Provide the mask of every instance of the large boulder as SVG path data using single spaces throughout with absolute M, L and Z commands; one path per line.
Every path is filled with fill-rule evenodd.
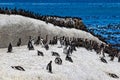
M 22 45 L 24 45 L 28 43 L 29 36 L 32 36 L 33 38 L 37 38 L 37 35 L 38 37 L 41 33 L 41 35 L 44 39 L 47 34 L 49 39 L 50 39 L 54 36 L 56 36 L 56 35 L 60 37 L 61 36 L 75 37 L 84 38 L 88 38 L 88 39 L 97 41 L 98 43 L 102 43 L 102 41 L 101 41 L 97 38 L 92 35 L 91 34 L 84 31 L 79 30 L 75 29 L 60 28 L 60 27 L 52 25 L 53 24 L 48 23 L 48 24 L 42 21 L 26 17 L 25 17 L 18 15 L 6 15 L 0 14 L 0 48 L 8 47 L 8 44 L 11 42 L 13 46 L 16 46 L 18 40 L 20 37 L 22 41 Z

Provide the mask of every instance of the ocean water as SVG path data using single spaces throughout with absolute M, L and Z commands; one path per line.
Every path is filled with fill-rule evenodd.
M 32 11 L 36 13 L 39 13 L 43 15 L 52 15 L 63 16 L 80 17 L 82 18 L 85 25 L 87 26 L 88 30 L 94 32 L 96 34 L 100 35 L 109 43 L 118 46 L 113 46 L 120 50 L 120 3 L 0 3 L 0 7 L 6 7 L 13 8 L 15 7 L 19 9 L 20 8 Z

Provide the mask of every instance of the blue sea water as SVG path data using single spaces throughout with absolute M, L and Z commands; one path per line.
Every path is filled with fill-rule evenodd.
M 0 3 L 0 7 L 6 7 L 13 8 L 15 7 L 19 9 L 20 8 L 32 11 L 36 13 L 39 13 L 43 15 L 52 15 L 63 16 L 80 17 L 84 20 L 83 21 L 87 27 L 88 29 L 89 30 L 95 33 L 96 34 L 100 35 L 105 38 L 105 40 L 109 43 L 114 44 L 116 44 L 119 45 L 114 47 L 118 47 L 116 48 L 120 49 L 120 3 Z M 110 24 L 112 24 L 111 26 L 107 26 Z

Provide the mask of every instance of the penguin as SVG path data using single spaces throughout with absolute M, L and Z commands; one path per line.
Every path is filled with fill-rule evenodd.
M 107 63 L 107 61 L 103 58 L 105 57 L 101 57 L 100 59 L 103 63 Z
M 52 61 L 50 61 L 47 66 L 46 68 L 51 74 L 52 72 Z
M 68 55 L 67 55 L 65 59 L 66 60 L 70 62 L 73 62 L 72 58 Z
M 52 51 L 52 56 L 56 56 L 60 57 L 59 53 L 55 52 Z
M 12 52 L 12 45 L 13 44 L 9 43 L 8 50 L 7 52 L 10 53 L 8 52 Z
M 38 56 L 44 56 L 43 52 L 42 52 L 38 50 L 37 51 Z
M 21 39 L 20 37 L 17 43 L 17 46 L 20 46 L 21 44 Z
M 12 68 L 17 70 L 24 71 L 26 70 L 22 67 L 20 66 L 11 66 Z

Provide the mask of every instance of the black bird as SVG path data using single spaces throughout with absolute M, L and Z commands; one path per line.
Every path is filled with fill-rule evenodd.
M 42 52 L 38 50 L 37 51 L 38 56 L 44 56 L 43 52 Z
M 10 43 L 8 47 L 8 51 L 6 52 L 12 52 L 12 44 Z
M 34 50 L 34 48 L 31 41 L 29 39 L 28 46 L 29 51 L 30 50 Z
M 41 44 L 40 43 L 40 36 L 38 36 L 38 38 L 35 42 L 34 44 L 37 45 Z
M 49 48 L 48 44 L 45 44 L 44 47 L 46 50 L 49 50 Z
M 120 56 L 118 56 L 118 62 L 120 62 Z
M 107 72 L 108 75 L 113 78 L 119 78 L 118 75 L 117 75 L 113 73 L 109 73 Z
M 47 66 L 46 68 L 51 74 L 52 72 L 52 61 L 50 61 Z
M 62 59 L 60 57 L 56 57 L 55 59 L 55 63 L 61 65 L 62 63 Z
M 107 62 L 102 56 L 100 59 L 103 63 L 107 63 Z
M 21 44 L 21 39 L 20 37 L 17 43 L 17 46 L 20 46 Z
M 70 62 L 74 62 L 73 61 L 71 57 L 67 55 L 65 59 L 66 60 Z
M 20 66 L 11 66 L 12 68 L 17 70 L 24 71 L 26 70 L 22 67 Z
M 55 52 L 52 51 L 52 56 L 56 56 L 60 57 L 59 53 Z

